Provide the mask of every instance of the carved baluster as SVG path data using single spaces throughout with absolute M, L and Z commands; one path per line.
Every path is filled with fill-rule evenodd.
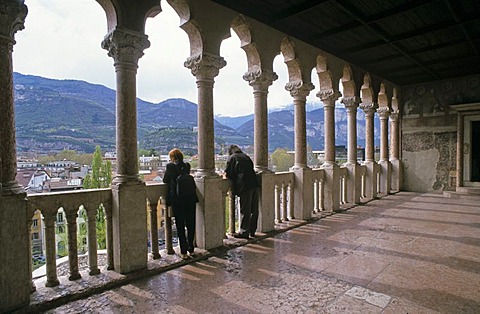
M 235 232 L 236 212 L 236 198 L 234 193 L 232 189 L 229 189 L 229 193 L 228 191 L 229 197 L 229 232 L 230 234 L 234 234 Z
M 294 219 L 294 202 L 293 198 L 294 198 L 293 184 L 292 182 L 288 182 L 287 191 L 286 195 L 287 193 L 286 201 L 288 205 L 288 210 L 289 216 L 288 214 L 289 219 Z
M 68 238 L 69 274 L 69 280 L 76 280 L 82 277 L 79 272 L 78 261 L 77 233 L 77 219 L 78 215 L 76 210 L 67 210 L 65 209 L 68 227 L 67 228 Z
M 89 275 L 95 275 L 100 273 L 98 266 L 97 241 L 96 222 L 97 210 L 89 210 L 85 208 L 87 215 L 87 232 L 88 236 L 87 240 L 88 248 L 89 270 Z M 103 209 L 98 209 L 101 210 Z
M 280 189 L 279 185 L 275 185 L 275 221 L 276 223 L 280 223 L 281 222 L 280 203 L 281 198 L 280 193 Z
M 46 259 L 46 270 L 47 280 L 45 286 L 48 287 L 53 287 L 59 285 L 59 281 L 57 276 L 56 263 L 56 254 L 55 231 L 55 222 L 57 215 L 56 211 L 42 213 L 44 214 L 45 237 Z
M 158 223 L 157 212 L 158 200 L 157 202 L 153 202 L 147 199 L 147 204 L 149 208 L 150 212 L 150 223 L 151 231 L 150 229 L 151 247 L 151 251 L 153 259 L 159 259 L 160 257 L 159 251 L 158 236 Z
M 314 181 L 314 207 L 313 211 L 314 213 L 318 213 L 319 211 L 319 182 L 316 178 Z
M 107 270 L 112 270 L 114 269 L 114 265 L 113 234 L 112 211 L 111 204 L 103 204 L 103 208 L 105 213 L 106 237 L 107 259 Z
M 284 221 L 288 221 L 287 202 L 287 183 L 283 182 L 281 187 L 282 205 L 282 217 Z
M 170 255 L 175 253 L 173 247 L 172 236 L 172 220 L 171 216 L 172 208 L 171 206 L 165 206 L 164 209 L 164 215 L 165 223 L 164 221 L 165 227 L 165 248 L 167 252 L 167 254 L 171 254 Z

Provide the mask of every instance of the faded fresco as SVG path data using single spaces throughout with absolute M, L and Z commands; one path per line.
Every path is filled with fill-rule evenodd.
M 456 169 L 456 133 L 457 116 L 455 111 L 450 109 L 449 105 L 480 102 L 480 75 L 460 79 L 408 86 L 403 88 L 402 125 L 402 157 L 405 175 L 404 188 L 408 190 L 425 191 L 455 190 L 453 183 L 455 178 L 451 178 Z

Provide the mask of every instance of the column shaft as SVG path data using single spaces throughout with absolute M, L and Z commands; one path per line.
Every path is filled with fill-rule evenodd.
M 380 111 L 380 109 L 379 108 L 380 122 L 380 129 L 381 137 L 380 142 L 381 140 L 380 151 L 380 160 L 383 161 L 388 161 L 388 122 L 389 112 L 387 111 Z
M 325 145 L 325 155 L 324 164 L 335 164 L 335 105 L 334 101 L 324 101 L 324 113 Z
M 197 119 L 198 131 L 198 153 L 199 157 L 198 162 L 198 171 L 208 175 L 214 174 L 214 152 L 215 154 L 214 145 L 214 125 L 213 102 L 213 87 L 214 83 L 213 79 L 203 78 L 197 75 L 198 108 L 198 115 Z
M 307 144 L 306 133 L 306 109 L 305 107 L 306 103 L 306 99 L 294 99 L 294 116 L 295 148 L 295 155 L 294 168 L 307 168 L 306 148 Z
M 0 117 L 2 122 L 0 124 L 0 141 L 2 149 L 0 151 L 0 189 L 3 189 L 4 193 L 7 191 L 17 193 L 22 192 L 23 189 L 16 180 L 16 150 L 15 127 L 14 102 L 13 93 L 13 71 L 12 64 L 13 38 L 0 37 Z
M 268 123 L 267 100 L 268 91 L 254 91 L 254 166 L 257 171 L 263 171 L 268 170 Z
M 210 176 L 215 176 L 215 162 L 214 157 L 215 153 L 214 136 L 213 91 L 214 79 L 218 74 L 220 69 L 227 64 L 220 56 L 204 53 L 189 57 L 183 65 L 190 69 L 192 73 L 196 78 L 198 98 L 198 167 L 196 175 L 199 177 Z
M 399 158 L 399 120 L 398 122 L 399 117 L 398 113 L 392 113 L 390 116 L 390 132 L 391 130 L 390 139 L 390 160 L 398 160 Z

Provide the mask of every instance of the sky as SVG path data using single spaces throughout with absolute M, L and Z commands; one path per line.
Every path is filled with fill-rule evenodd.
M 115 75 L 112 58 L 99 46 L 107 32 L 106 16 L 100 5 L 95 0 L 24 0 L 29 10 L 25 23 L 25 29 L 16 33 L 13 57 L 14 71 L 18 73 L 36 75 L 56 79 L 75 79 L 103 85 L 115 90 Z M 157 103 L 170 98 L 182 98 L 197 103 L 197 91 L 194 77 L 189 70 L 182 65 L 189 56 L 189 43 L 187 35 L 179 26 L 179 17 L 166 1 L 162 1 L 162 12 L 155 17 L 147 20 L 145 33 L 149 36 L 151 46 L 144 51 L 144 56 L 140 59 L 137 77 L 137 97 L 150 102 Z M 247 62 L 245 53 L 240 47 L 240 41 L 232 30 L 232 37 L 222 42 L 220 55 L 228 62 L 215 79 L 214 94 L 214 115 L 239 116 L 253 113 L 253 89 L 241 78 L 247 70 Z M 268 107 L 282 107 L 293 102 L 292 98 L 284 87 L 288 80 L 287 69 L 282 57 L 278 55 L 274 62 L 274 70 L 280 78 L 269 88 Z M 306 100 L 310 102 L 319 102 L 314 89 Z

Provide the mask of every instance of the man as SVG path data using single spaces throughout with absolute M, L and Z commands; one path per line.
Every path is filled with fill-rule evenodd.
M 236 238 L 248 239 L 249 236 L 254 237 L 257 228 L 258 212 L 258 183 L 252 160 L 236 145 L 230 145 L 228 152 L 229 155 L 225 172 L 227 178 L 231 181 L 233 190 L 235 195 L 239 196 L 240 200 L 240 207 L 241 221 L 239 231 L 233 235 Z

